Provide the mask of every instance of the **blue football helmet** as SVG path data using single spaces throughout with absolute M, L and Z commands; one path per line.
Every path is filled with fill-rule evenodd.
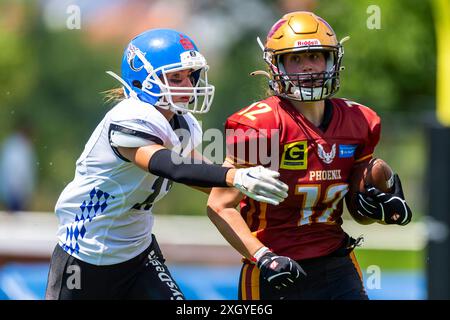
M 191 39 L 183 33 L 168 29 L 151 29 L 137 36 L 130 42 L 124 52 L 121 70 L 122 74 L 121 78 L 111 72 L 107 72 L 120 81 L 124 86 L 124 91 L 127 97 L 136 98 L 144 102 L 178 113 L 204 113 L 208 112 L 214 97 L 214 86 L 208 83 L 207 74 L 209 67 L 205 59 Z M 188 69 L 192 69 L 192 87 L 176 87 L 168 85 L 167 73 L 174 72 Z M 190 101 L 185 103 L 179 102 L 173 102 L 172 96 L 190 96 Z

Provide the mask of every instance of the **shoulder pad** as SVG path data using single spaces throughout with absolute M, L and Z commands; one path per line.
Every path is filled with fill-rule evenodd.
M 166 118 L 152 105 L 132 99 L 125 99 L 114 107 L 109 113 L 109 136 L 111 143 L 126 147 L 134 147 L 146 145 L 153 143 L 161 144 L 169 149 L 180 143 L 177 137 Z
M 146 120 L 150 120 L 157 123 L 162 122 L 166 122 L 164 117 L 154 106 L 144 102 L 137 100 L 128 98 L 121 101 L 116 105 L 109 111 L 109 116 L 113 122 L 124 121 L 138 119 Z
M 274 99 L 270 98 L 264 100 L 256 102 L 244 108 L 230 116 L 227 120 L 227 128 L 233 129 L 235 127 L 240 127 L 244 126 L 256 129 L 273 129 L 278 128 L 277 120 L 277 116 L 276 116 L 278 105 Z
M 158 144 L 163 145 L 163 141 L 159 138 L 155 136 L 148 133 L 143 132 L 120 126 L 116 124 L 111 124 L 109 132 L 109 138 L 111 146 L 116 147 L 126 147 L 133 148 L 140 147 L 153 144 Z
M 202 138 L 203 132 L 199 122 L 198 121 L 195 117 L 195 116 L 190 113 L 188 113 L 183 115 L 183 117 L 186 121 L 190 135 L 190 138 L 193 144 L 194 148 L 198 146 L 202 141 Z
M 342 98 L 335 98 L 331 99 L 335 104 L 341 107 L 343 107 L 344 110 L 349 111 L 357 110 L 361 111 L 366 118 L 369 118 L 378 117 L 377 113 L 369 107 L 357 102 Z

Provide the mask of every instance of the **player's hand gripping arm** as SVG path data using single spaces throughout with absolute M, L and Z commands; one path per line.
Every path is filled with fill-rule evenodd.
M 279 256 L 272 252 L 252 234 L 246 223 L 236 208 L 242 197 L 237 189 L 213 188 L 209 197 L 207 210 L 208 216 L 224 237 L 238 252 L 251 261 L 255 262 L 260 269 L 262 276 L 271 284 L 276 288 L 287 287 L 291 285 L 306 274 L 297 262 L 287 257 Z M 231 164 L 225 162 L 224 166 L 231 166 Z
M 129 148 L 119 147 L 118 149 L 121 155 L 134 163 L 139 167 L 156 175 L 184 184 L 203 188 L 218 187 L 234 187 L 255 200 L 277 205 L 287 197 L 288 186 L 282 182 L 278 180 L 279 173 L 260 166 L 242 169 L 228 168 L 206 163 L 198 164 L 192 164 L 191 159 L 183 158 L 160 145 L 155 144 L 136 148 Z

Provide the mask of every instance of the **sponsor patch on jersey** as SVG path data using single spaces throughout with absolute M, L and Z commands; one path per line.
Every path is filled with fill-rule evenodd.
M 307 148 L 307 141 L 297 141 L 292 143 L 284 145 L 284 150 L 280 164 L 280 168 L 290 170 L 303 170 L 307 169 L 307 157 L 308 153 Z
M 309 180 L 312 181 L 316 181 L 337 180 L 341 180 L 342 178 L 340 169 L 336 169 L 338 170 L 313 170 L 309 172 Z
M 321 45 L 321 42 L 317 39 L 304 39 L 302 40 L 298 40 L 296 41 L 294 46 L 297 47 L 306 46 L 310 46 Z
M 339 145 L 339 157 L 342 158 L 350 158 L 354 156 L 355 151 L 357 147 L 357 145 Z

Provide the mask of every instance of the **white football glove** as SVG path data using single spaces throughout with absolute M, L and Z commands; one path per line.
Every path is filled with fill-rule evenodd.
M 277 205 L 285 199 L 288 195 L 288 185 L 277 179 L 280 175 L 278 172 L 267 169 L 261 166 L 253 167 L 241 169 L 237 169 L 234 177 L 233 186 L 249 197 L 258 201 L 265 202 L 270 204 Z

